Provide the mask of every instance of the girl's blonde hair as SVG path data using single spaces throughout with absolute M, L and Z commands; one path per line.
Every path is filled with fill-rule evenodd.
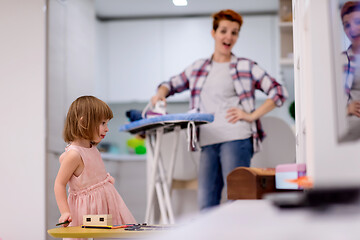
M 100 123 L 104 120 L 112 119 L 113 115 L 112 111 L 106 103 L 99 99 L 93 96 L 83 96 L 76 99 L 71 105 L 68 111 L 64 128 L 63 133 L 63 137 L 65 142 L 69 143 L 77 139 L 84 139 L 92 141 L 94 138 L 94 134 L 97 133 Z

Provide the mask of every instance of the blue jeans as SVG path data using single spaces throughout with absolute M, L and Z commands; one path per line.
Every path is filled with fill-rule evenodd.
M 251 159 L 253 155 L 253 149 L 252 138 L 248 138 L 249 139 L 231 141 L 222 143 L 205 146 L 201 150 L 198 182 L 199 180 L 198 197 L 198 203 L 201 210 L 215 206 L 220 204 L 222 190 L 225 185 L 226 188 L 226 177 L 231 171 L 237 167 L 249 167 Z

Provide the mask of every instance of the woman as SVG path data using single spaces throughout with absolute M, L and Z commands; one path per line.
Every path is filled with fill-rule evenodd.
M 270 111 L 276 106 L 281 106 L 287 97 L 287 91 L 254 62 L 248 59 L 236 57 L 231 51 L 237 41 L 243 20 L 241 16 L 232 10 L 223 10 L 213 15 L 213 28 L 211 33 L 215 43 L 215 49 L 213 55 L 208 59 L 197 60 L 180 74 L 161 84 L 158 88 L 156 95 L 152 97 L 151 101 L 154 106 L 157 101 L 165 101 L 166 97 L 188 89 L 191 90 L 190 109 L 197 112 L 214 113 L 214 122 L 200 126 L 200 138 L 201 152 L 199 172 L 199 190 L 198 195 L 200 209 L 205 209 L 219 204 L 221 199 L 221 193 L 226 181 L 226 177 L 234 168 L 242 166 L 249 167 L 253 153 L 259 150 L 260 142 L 264 136 L 260 123 L 259 118 Z M 255 110 L 255 89 L 259 89 L 270 97 L 259 108 Z
M 347 50 L 343 52 L 344 60 L 344 81 L 345 89 L 348 99 L 347 112 L 349 116 L 356 116 L 358 119 L 360 116 L 360 85 L 359 64 L 360 44 L 360 2 L 356 1 L 346 2 L 343 6 L 341 10 L 341 17 L 345 33 L 349 40 L 350 40 L 351 44 Z

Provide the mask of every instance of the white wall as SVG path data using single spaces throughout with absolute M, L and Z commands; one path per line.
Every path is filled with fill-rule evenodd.
M 298 1 L 294 0 L 293 3 L 293 10 L 294 16 L 299 16 L 293 20 L 294 57 L 294 92 L 296 105 L 295 106 L 295 113 L 296 122 L 295 120 L 296 142 L 296 159 L 297 163 L 306 163 L 306 148 L 305 127 L 306 99 L 306 87 L 305 83 L 307 78 L 304 71 L 307 57 L 307 52 L 302 49 L 307 49 L 307 43 L 304 32 L 307 23 L 304 19 L 305 6 Z
M 45 112 L 45 23 L 44 0 L 1 0 L 0 5 L 0 14 L 1 18 L 0 25 L 1 36 L 0 53 L 0 92 L 1 114 L 0 123 L 1 129 L 0 142 L 1 146 L 0 157 L 0 187 L 1 191 L 0 208 L 0 236 L 3 240 L 14 239 L 44 239 L 46 234 L 45 223 L 45 129 L 46 125 Z
M 63 152 L 66 145 L 62 137 L 62 132 L 69 105 L 78 97 L 84 95 L 94 95 L 96 83 L 95 82 L 95 37 L 95 12 L 92 0 L 78 0 L 74 1 L 54 0 L 48 0 L 48 27 L 47 38 L 48 42 L 47 63 L 47 94 L 48 98 L 47 107 L 47 154 L 46 159 L 47 163 L 46 170 L 47 175 L 46 182 L 46 212 L 47 228 L 53 228 L 60 215 L 56 202 L 53 189 L 54 182 L 59 168 L 59 156 Z
M 307 149 L 302 158 L 307 162 L 308 174 L 314 178 L 315 187 L 344 186 L 359 185 L 360 181 L 360 175 L 358 170 L 360 169 L 360 141 L 339 144 L 337 141 L 336 118 L 336 90 L 334 65 L 333 58 L 338 53 L 334 53 L 331 39 L 332 37 L 331 31 L 332 25 L 329 21 L 329 17 L 330 1 L 326 0 L 310 1 L 296 0 L 295 5 L 303 10 L 301 14 L 297 14 L 295 20 L 304 23 L 299 25 L 295 23 L 294 27 L 294 31 L 303 36 L 303 44 L 295 43 L 295 59 L 296 69 L 295 78 L 297 87 L 296 92 L 299 95 L 297 99 L 301 106 L 297 107 L 302 119 L 296 119 L 301 121 L 302 129 L 297 133 L 302 134 L 297 150 Z

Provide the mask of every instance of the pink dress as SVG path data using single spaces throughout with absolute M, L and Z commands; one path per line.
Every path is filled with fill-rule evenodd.
M 69 189 L 68 202 L 72 218 L 71 226 L 79 226 L 83 224 L 83 215 L 92 214 L 112 214 L 112 225 L 130 224 L 136 222 L 133 216 L 125 204 L 122 198 L 113 185 L 114 180 L 106 170 L 99 151 L 95 146 L 88 148 L 78 146 L 70 145 L 65 149 L 66 151 L 73 150 L 78 152 L 83 160 L 84 166 L 83 172 L 77 177 L 74 174 L 69 181 Z

